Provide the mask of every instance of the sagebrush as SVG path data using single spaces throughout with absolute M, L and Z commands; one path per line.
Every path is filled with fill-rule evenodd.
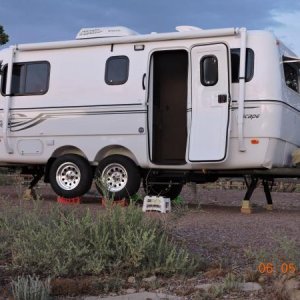
M 145 218 L 140 209 L 132 205 L 124 209 L 117 207 L 109 207 L 105 212 L 93 214 L 87 210 L 82 211 L 66 209 L 57 205 L 46 213 L 39 206 L 35 207 L 29 212 L 24 213 L 21 207 L 10 212 L 0 213 L 0 240 L 6 239 L 0 246 L 2 255 L 11 257 L 12 265 L 17 271 L 31 274 L 35 273 L 45 276 L 68 276 L 88 274 L 128 275 L 133 274 L 143 276 L 149 274 L 173 275 L 177 273 L 184 274 L 192 274 L 199 266 L 197 260 L 190 255 L 186 249 L 178 246 L 165 232 L 159 222 Z

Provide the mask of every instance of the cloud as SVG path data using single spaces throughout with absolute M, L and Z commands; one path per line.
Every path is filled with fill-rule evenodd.
M 275 33 L 279 39 L 283 41 L 285 44 L 299 55 L 300 55 L 300 38 L 299 40 L 300 24 L 299 22 L 300 18 L 300 10 L 298 11 L 283 12 L 276 10 L 271 11 L 272 18 L 276 21 L 277 25 L 272 27 L 267 28 Z
M 81 27 L 111 26 L 120 25 L 127 26 L 141 33 L 174 31 L 177 25 L 194 25 L 202 28 L 245 27 L 252 29 L 270 28 L 282 35 L 289 29 L 287 20 L 282 20 L 282 16 L 293 13 L 293 11 L 300 10 L 300 3 L 290 0 L 213 0 L 207 1 L 197 0 L 90 0 L 4 0 L 0 0 L 0 22 L 5 28 L 11 39 L 11 43 L 37 42 L 59 40 L 73 39 Z

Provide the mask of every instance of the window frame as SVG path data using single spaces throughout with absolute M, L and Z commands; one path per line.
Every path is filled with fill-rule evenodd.
M 210 54 L 211 55 L 206 55 L 201 58 L 200 63 L 200 81 L 203 86 L 209 87 L 214 86 L 218 83 L 219 79 L 219 66 L 218 59 L 216 55 Z M 203 63 L 206 58 L 215 58 L 217 62 L 217 76 L 216 81 L 215 81 L 212 83 L 205 83 L 204 78 L 204 72 Z
M 9 94 L 3 93 L 3 84 L 4 78 L 2 75 L 1 82 L 1 92 L 2 96 L 26 96 L 39 95 L 43 95 L 47 93 L 49 89 L 50 83 L 50 72 L 51 66 L 49 62 L 50 61 L 46 61 L 42 60 L 44 61 L 35 61 L 17 62 L 13 63 L 13 69 L 15 65 L 16 66 L 25 66 L 25 75 L 23 79 L 24 80 L 20 80 L 20 84 L 24 81 L 26 85 L 27 75 L 27 66 L 30 65 L 39 64 L 43 64 L 47 65 L 48 69 L 46 75 L 46 81 L 45 90 L 42 92 L 37 92 L 25 93 L 27 92 L 21 93 L 13 93 Z M 6 90 L 7 80 L 7 74 L 6 72 L 5 81 L 6 81 L 5 88 Z M 8 64 L 4 64 L 3 68 L 8 68 Z M 12 86 L 12 79 L 10 83 Z
M 116 56 L 112 56 L 107 59 L 105 65 L 105 83 L 108 85 L 122 85 L 126 83 L 128 81 L 129 77 L 129 68 L 130 62 L 129 58 L 125 55 L 120 55 Z M 121 59 L 126 59 L 127 64 L 126 65 L 126 69 L 125 71 L 126 77 L 124 80 L 118 81 L 112 81 L 114 82 L 109 81 L 108 76 L 109 67 L 109 63 L 114 60 Z

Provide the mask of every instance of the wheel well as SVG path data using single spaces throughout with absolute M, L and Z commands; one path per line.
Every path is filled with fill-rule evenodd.
M 87 159 L 86 155 L 83 152 L 83 151 L 76 147 L 69 145 L 68 146 L 64 146 L 56 149 L 48 160 L 46 164 L 45 169 L 44 181 L 47 183 L 49 182 L 49 173 L 51 166 L 57 157 L 67 154 L 75 154 L 83 157 L 86 159 Z
M 95 158 L 95 161 L 99 162 L 105 158 L 111 155 L 120 155 L 125 156 L 129 158 L 138 166 L 139 166 L 138 162 L 135 156 L 129 149 L 119 145 L 110 145 L 100 150 L 97 154 Z

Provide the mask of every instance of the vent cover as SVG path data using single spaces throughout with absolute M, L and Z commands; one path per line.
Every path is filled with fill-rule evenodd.
M 79 32 L 76 37 L 77 40 L 80 39 L 104 38 L 111 37 L 119 37 L 126 36 L 137 35 L 138 33 L 126 27 L 121 26 L 117 26 L 115 27 L 110 27 L 82 28 Z

